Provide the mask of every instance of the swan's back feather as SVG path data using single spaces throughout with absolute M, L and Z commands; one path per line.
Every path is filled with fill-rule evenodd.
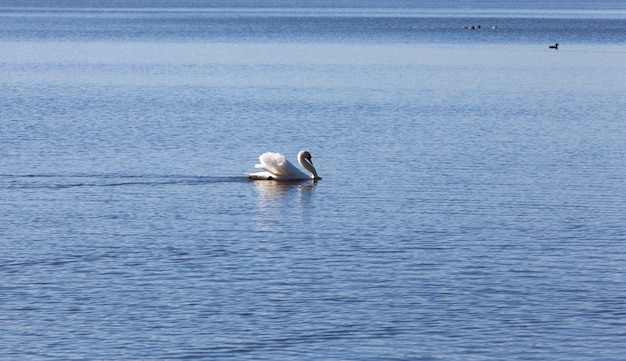
M 261 164 L 254 165 L 257 168 L 262 169 L 268 172 L 278 176 L 285 175 L 285 164 L 289 162 L 286 159 L 282 153 L 265 152 L 259 156 L 259 160 Z

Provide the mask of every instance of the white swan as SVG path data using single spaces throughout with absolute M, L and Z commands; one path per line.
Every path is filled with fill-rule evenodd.
M 264 170 L 263 172 L 247 173 L 248 178 L 255 180 L 276 180 L 280 181 L 299 180 L 318 180 L 322 178 L 318 176 L 311 159 L 311 155 L 307 150 L 303 150 L 298 153 L 297 158 L 299 163 L 310 175 L 297 168 L 285 158 L 283 154 L 268 152 L 264 153 L 259 157 L 260 163 L 255 165 L 255 167 Z

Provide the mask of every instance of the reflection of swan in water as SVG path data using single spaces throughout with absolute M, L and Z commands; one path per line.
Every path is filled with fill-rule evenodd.
M 312 180 L 307 181 L 295 182 L 279 182 L 257 181 L 253 182 L 257 195 L 257 204 L 253 213 L 257 221 L 257 230 L 264 232 L 275 232 L 283 227 L 289 227 L 293 226 L 302 227 L 306 227 L 307 221 L 310 217 L 310 212 L 313 212 L 314 196 L 313 198 L 314 190 L 318 183 Z
M 285 158 L 283 154 L 268 152 L 264 153 L 259 157 L 260 163 L 255 165 L 255 167 L 264 170 L 263 172 L 247 173 L 248 177 L 254 180 L 275 180 L 280 181 L 303 180 L 318 180 L 322 178 L 318 176 L 311 159 L 311 155 L 307 150 L 303 150 L 298 153 L 297 158 L 299 163 L 310 175 L 297 168 Z
M 259 199 L 263 205 L 270 205 L 275 206 L 277 202 L 282 201 L 283 198 L 289 195 L 297 194 L 298 198 L 302 197 L 312 190 L 316 183 L 313 180 L 308 182 L 254 182 L 255 188 L 259 195 Z

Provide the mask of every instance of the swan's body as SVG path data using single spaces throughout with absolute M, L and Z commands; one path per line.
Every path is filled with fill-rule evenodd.
M 302 150 L 298 154 L 297 158 L 299 163 L 304 169 L 310 173 L 309 175 L 296 167 L 285 158 L 283 154 L 268 152 L 264 153 L 259 157 L 260 163 L 255 165 L 255 167 L 264 170 L 261 172 L 251 173 L 247 173 L 248 177 L 255 180 L 276 180 L 281 181 L 304 180 L 316 180 L 321 179 L 318 175 L 313 165 L 311 158 L 311 154 L 306 150 Z

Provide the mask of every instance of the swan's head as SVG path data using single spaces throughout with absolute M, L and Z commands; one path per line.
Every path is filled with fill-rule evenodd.
M 312 164 L 313 164 L 312 160 L 312 156 L 311 156 L 310 152 L 306 151 L 307 150 L 302 150 L 300 153 L 302 158 L 307 160 L 308 161 Z

